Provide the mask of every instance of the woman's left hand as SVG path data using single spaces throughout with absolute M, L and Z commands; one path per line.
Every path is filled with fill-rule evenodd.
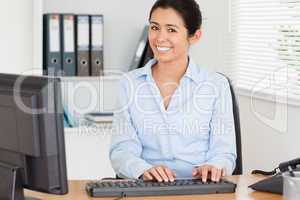
M 203 182 L 206 182 L 209 177 L 212 181 L 219 182 L 222 176 L 225 176 L 225 170 L 223 169 L 218 168 L 212 165 L 201 165 L 203 166 L 195 167 L 192 172 L 192 176 L 195 178 L 202 179 Z

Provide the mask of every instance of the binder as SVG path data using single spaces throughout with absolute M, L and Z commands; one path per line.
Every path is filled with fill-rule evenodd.
M 66 76 L 75 76 L 76 74 L 76 67 L 75 40 L 75 16 L 72 14 L 62 14 L 61 17 L 61 37 L 62 60 L 62 66 L 63 74 Z
M 154 56 L 153 52 L 149 43 L 149 42 L 148 40 L 145 48 L 145 52 L 143 54 L 142 62 L 140 66 L 138 67 L 143 67 L 148 61 L 154 57 Z
M 69 111 L 67 107 L 68 106 L 64 106 L 63 112 L 64 120 L 64 127 L 76 127 L 76 124 L 74 119 L 73 118 L 73 117 Z
M 48 75 L 61 75 L 62 71 L 61 54 L 60 39 L 61 41 L 60 34 L 60 15 L 58 14 L 44 14 L 43 17 L 43 74 Z
M 77 58 L 77 75 L 82 76 L 89 76 L 90 74 L 90 48 L 89 50 L 90 44 L 90 33 L 89 16 L 87 15 L 77 15 L 76 20 L 76 38 Z
M 94 76 L 99 76 L 104 75 L 104 65 L 103 46 L 103 42 L 104 24 L 103 15 L 91 15 L 90 18 L 90 24 L 91 32 L 90 30 L 91 36 L 91 75 Z
M 110 124 L 113 120 L 113 116 L 114 117 L 113 113 L 109 112 L 90 112 L 92 113 L 88 113 L 84 115 L 85 119 L 91 122 L 99 123 L 104 122 L 110 122 Z
M 136 50 L 136 52 L 131 63 L 130 70 L 136 69 L 141 67 L 142 63 L 142 59 L 144 54 L 148 39 L 148 26 L 145 26 L 145 27 L 141 36 L 138 44 Z

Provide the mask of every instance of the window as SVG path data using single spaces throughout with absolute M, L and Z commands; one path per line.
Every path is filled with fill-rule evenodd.
M 283 98 L 287 98 L 289 103 L 293 103 L 300 104 L 300 10 L 300 0 L 229 0 L 230 4 L 229 22 L 231 39 L 229 45 L 231 54 L 229 63 L 230 67 L 230 75 L 234 80 L 235 85 L 239 91 L 245 91 L 249 94 L 261 94 L 262 96 L 275 95 Z

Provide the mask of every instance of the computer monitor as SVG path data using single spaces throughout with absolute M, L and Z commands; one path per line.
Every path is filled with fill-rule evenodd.
M 63 113 L 60 82 L 60 78 L 50 77 L 27 76 L 7 74 L 0 74 L 0 199 L 24 200 L 24 195 L 23 188 L 53 194 L 65 194 L 68 192 L 66 167 L 63 118 Z

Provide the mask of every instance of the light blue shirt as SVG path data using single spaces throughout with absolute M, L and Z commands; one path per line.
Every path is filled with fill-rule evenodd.
M 236 158 L 236 153 L 235 134 L 231 95 L 229 85 L 227 79 L 222 75 L 200 68 L 190 58 L 188 67 L 177 88 L 171 98 L 167 109 L 165 109 L 162 96 L 152 76 L 151 68 L 157 61 L 153 58 L 142 68 L 137 69 L 127 73 L 121 78 L 119 88 L 118 105 L 113 124 L 113 132 L 109 154 L 112 166 L 116 173 L 122 177 L 137 178 L 141 175 L 148 169 L 156 165 L 166 165 L 176 173 L 177 177 L 188 178 L 192 177 L 192 171 L 193 167 L 205 164 L 210 164 L 220 168 L 224 168 L 227 175 L 231 174 L 234 170 Z

